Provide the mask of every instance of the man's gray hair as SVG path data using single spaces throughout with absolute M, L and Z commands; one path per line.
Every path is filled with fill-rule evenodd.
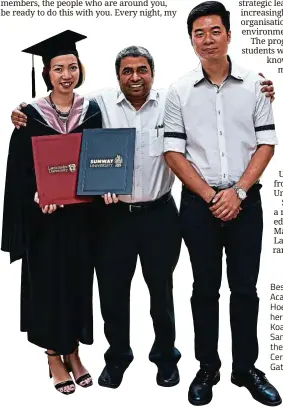
M 145 57 L 147 60 L 151 69 L 152 76 L 154 76 L 154 61 L 152 56 L 147 49 L 141 46 L 129 46 L 120 51 L 117 56 L 115 62 L 116 74 L 119 79 L 119 73 L 121 62 L 121 60 L 127 57 Z

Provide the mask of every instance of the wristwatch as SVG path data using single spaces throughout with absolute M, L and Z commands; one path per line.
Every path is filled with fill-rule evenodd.
M 239 185 L 235 184 L 234 184 L 232 188 L 234 189 L 237 195 L 240 200 L 244 200 L 247 196 L 247 194 L 245 190 L 237 186 Z

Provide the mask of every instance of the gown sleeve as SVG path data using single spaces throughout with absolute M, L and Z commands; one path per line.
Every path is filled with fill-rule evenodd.
M 11 263 L 23 257 L 25 253 L 23 208 L 25 200 L 25 188 L 26 182 L 25 178 L 26 174 L 25 165 L 25 154 L 27 142 L 27 133 L 26 128 L 22 127 L 19 130 L 15 129 L 12 134 L 9 147 L 6 173 L 6 177 L 3 210 L 2 235 L 1 250 L 10 253 L 10 261 Z

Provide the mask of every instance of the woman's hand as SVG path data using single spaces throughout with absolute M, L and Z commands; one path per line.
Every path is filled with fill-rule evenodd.
M 113 203 L 117 203 L 119 200 L 115 193 L 111 194 L 110 192 L 107 194 L 102 195 L 102 199 L 103 198 L 106 205 Z
M 51 205 L 46 205 L 43 207 L 41 207 L 41 209 L 44 214 L 48 213 L 49 214 L 53 213 L 57 209 L 57 205 L 55 204 L 49 204 Z M 34 196 L 34 200 L 39 206 L 39 201 L 38 192 L 36 192 Z M 62 208 L 65 206 L 63 205 L 59 205 L 60 208 Z

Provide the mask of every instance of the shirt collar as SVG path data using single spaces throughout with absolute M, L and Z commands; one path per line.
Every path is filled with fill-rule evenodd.
M 232 63 L 231 59 L 228 55 L 227 57 L 229 64 L 229 71 L 226 80 L 230 77 L 231 77 L 239 81 L 243 81 L 243 78 L 239 69 L 236 64 Z M 209 83 L 212 83 L 209 78 L 207 74 L 203 69 L 201 64 L 199 64 L 198 68 L 195 70 L 196 74 L 194 85 L 195 86 L 196 86 L 204 80 L 206 79 Z
M 154 101 L 158 102 L 159 95 L 158 91 L 151 89 L 151 90 L 147 98 L 145 103 L 147 103 L 149 101 Z M 127 100 L 124 94 L 121 90 L 118 91 L 117 100 L 117 104 L 121 103 L 124 100 L 128 101 Z M 129 101 L 128 103 L 130 103 Z

